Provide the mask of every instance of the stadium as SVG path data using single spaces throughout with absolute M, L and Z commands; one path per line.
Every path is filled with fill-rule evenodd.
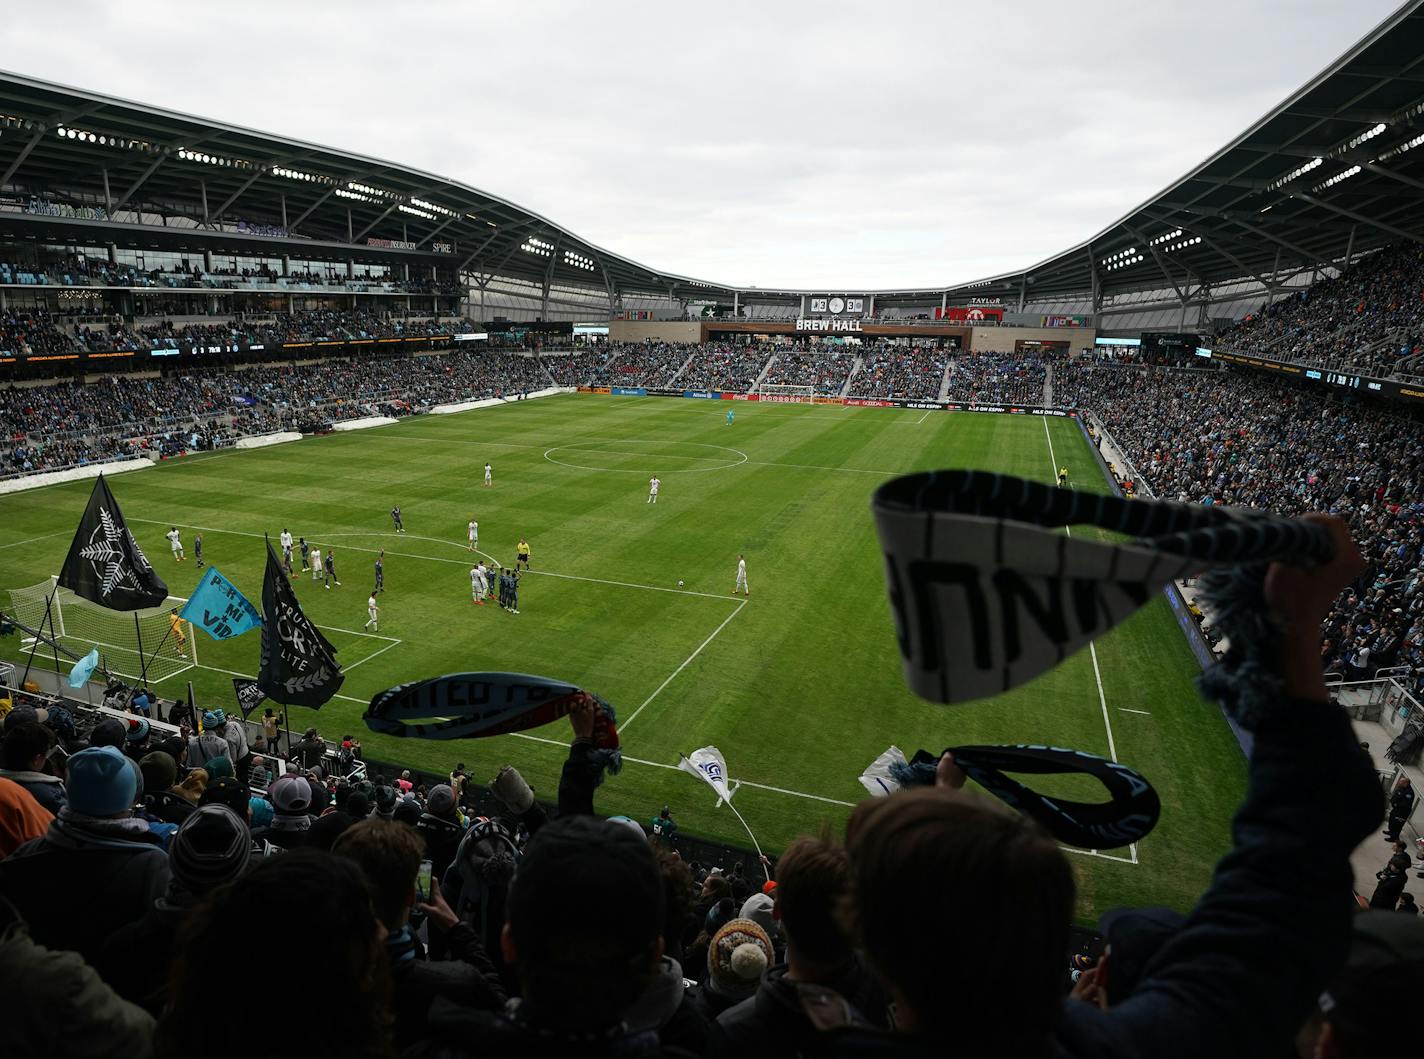
M 259 1020 L 274 1040 L 214 1043 L 227 1052 L 470 1055 L 499 1046 L 615 1054 L 940 1054 L 945 1037 L 1015 1055 L 1262 1055 L 1286 1049 L 1304 1024 L 1342 1056 L 1374 1055 L 1378 1030 L 1422 985 L 1413 898 L 1424 864 L 1414 789 L 1424 778 L 1424 4 L 1410 0 L 1238 137 L 1117 221 L 1043 260 L 946 286 L 771 289 L 659 271 L 460 178 L 81 88 L 0 71 L 0 711 L 0 980 L 35 1000 L 6 1054 L 175 1054 L 203 1030 L 207 996 L 247 990 L 293 942 L 321 983 L 292 1003 L 358 1013 L 341 1033 Z M 1351 977 L 1362 931 L 1394 955 L 1382 978 Z

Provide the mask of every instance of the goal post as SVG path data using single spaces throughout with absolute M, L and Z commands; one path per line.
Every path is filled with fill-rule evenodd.
M 40 629 L 46 617 L 46 600 L 54 593 L 50 611 L 56 641 L 66 650 L 81 657 L 97 646 L 102 664 L 111 673 L 132 680 L 140 680 L 145 661 L 149 683 L 164 681 L 198 664 L 198 642 L 192 622 L 182 620 L 170 627 L 170 612 L 187 602 L 183 597 L 169 596 L 161 606 L 132 612 L 115 611 L 93 604 L 66 588 L 56 588 L 57 577 L 52 576 L 40 584 L 8 591 L 15 616 L 29 628 Z M 27 652 L 34 644 L 35 637 L 27 636 L 20 642 Z M 42 649 L 34 655 L 37 663 L 46 656 Z

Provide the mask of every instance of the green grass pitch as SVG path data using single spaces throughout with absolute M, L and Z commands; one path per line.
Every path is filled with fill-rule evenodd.
M 320 711 L 291 710 L 293 730 L 315 722 L 329 739 L 364 729 L 358 718 L 370 696 L 400 681 L 458 671 L 516 670 L 563 679 L 597 692 L 618 707 L 627 764 L 598 793 L 599 810 L 647 819 L 667 802 L 686 831 L 744 843 L 741 826 L 697 779 L 671 768 L 680 754 L 711 742 L 724 751 L 742 815 L 770 850 L 826 822 L 838 829 L 863 791 L 856 777 L 891 742 L 910 752 L 962 743 L 1038 741 L 1109 753 L 1143 771 L 1162 794 L 1162 822 L 1135 850 L 1074 853 L 1084 918 L 1121 903 L 1192 904 L 1229 841 L 1229 819 L 1244 790 L 1244 760 L 1216 707 L 1199 699 L 1190 682 L 1197 668 L 1161 598 L 1086 651 L 1014 693 L 953 708 L 920 701 L 903 684 L 868 500 L 878 483 L 901 472 L 955 466 L 985 468 L 1047 481 L 1066 463 L 1078 488 L 1106 488 L 1090 451 L 1073 421 L 998 415 L 738 403 L 732 427 L 718 402 L 570 395 L 246 451 L 203 454 L 111 480 L 125 515 L 174 595 L 189 595 L 199 575 L 192 562 L 173 564 L 163 535 L 171 523 L 203 532 L 206 558 L 259 602 L 265 530 L 274 540 L 284 527 L 335 553 L 342 587 L 325 590 L 300 576 L 295 583 L 308 615 L 331 632 L 348 675 L 341 695 Z M 92 483 L 81 481 L 0 498 L 0 588 L 33 585 L 58 571 Z M 552 796 L 569 731 L 562 723 L 521 736 L 440 744 L 363 735 L 369 755 L 443 772 L 462 759 L 486 783 L 501 763 L 514 763 L 544 796 Z M 483 552 L 508 565 L 521 534 L 532 543 L 533 573 L 521 586 L 519 616 L 470 601 L 465 523 L 476 516 Z M 256 633 L 220 644 L 200 635 L 200 667 L 158 686 L 172 697 L 192 678 L 202 701 L 232 708 L 230 673 L 254 674 L 260 645 Z M 375 553 L 387 551 L 379 639 L 360 635 Z M 750 600 L 731 596 L 738 552 L 747 555 Z M 387 511 L 399 502 L 408 532 L 395 536 Z M 664 482 L 657 506 L 645 502 L 653 473 Z M 481 486 L 484 461 L 494 464 L 494 487 Z M 13 660 L 20 642 L 6 638 L 0 652 Z

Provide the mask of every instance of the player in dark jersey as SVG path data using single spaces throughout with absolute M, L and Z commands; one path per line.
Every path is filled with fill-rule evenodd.
M 393 520 L 395 532 L 403 533 L 405 530 L 399 505 L 397 505 L 392 508 L 390 513 Z

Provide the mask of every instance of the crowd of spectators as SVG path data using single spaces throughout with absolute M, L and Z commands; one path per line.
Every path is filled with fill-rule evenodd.
M 684 389 L 723 391 L 739 393 L 749 392 L 773 352 L 772 348 L 761 345 L 737 345 L 718 343 L 708 343 L 692 347 L 692 360 L 675 382 L 678 387 Z
M 956 353 L 951 359 L 946 396 L 951 400 L 971 403 L 1044 405 L 1045 401 L 1045 385 L 1047 377 L 1047 361 L 1036 354 L 989 352 Z
M 1362 679 L 1385 667 L 1410 666 L 1404 680 L 1416 694 L 1424 695 L 1424 439 L 1424 429 L 1417 421 L 1394 417 L 1384 406 L 1331 400 L 1291 384 L 1246 372 L 1078 364 L 1071 362 L 1055 369 L 1057 403 L 1094 409 L 1137 475 L 1159 497 L 1195 503 L 1249 506 L 1291 515 L 1320 510 L 1333 512 L 1348 520 L 1365 560 L 1365 570 L 1334 605 L 1323 628 L 1322 657 L 1326 667 L 1350 679 Z
M 923 400 L 934 399 L 939 395 L 947 362 L 953 351 L 933 347 L 905 346 L 887 344 L 874 346 L 864 353 L 862 369 L 851 379 L 850 396 L 871 399 L 902 399 Z
M 542 804 L 512 766 L 488 775 L 488 811 L 466 811 L 476 781 L 460 764 L 432 784 L 364 760 L 353 737 L 330 746 L 314 728 L 285 749 L 275 718 L 250 728 L 214 709 L 173 735 L 139 714 L 96 718 L 10 692 L 0 705 L 0 972 L 7 1055 L 307 1056 L 321 1054 L 449 1059 L 495 1056 L 931 1056 L 945 1053 L 1078 1057 L 1109 1054 L 1242 1059 L 1284 1053 L 1299 1032 L 1310 1054 L 1362 1059 L 1397 1037 L 1397 1015 L 1417 997 L 1422 922 L 1392 911 L 1352 914 L 1349 853 L 1384 817 L 1378 781 L 1343 712 L 1328 702 L 1314 644 L 1290 636 L 1279 661 L 1288 699 L 1258 728 L 1233 844 L 1192 913 L 1119 911 L 1104 923 L 1111 971 L 1069 945 L 1076 881 L 1066 853 L 1031 819 L 963 790 L 965 777 L 946 753 L 933 784 L 866 801 L 852 810 L 842 841 L 826 835 L 792 841 L 776 864 L 707 865 L 679 856 L 675 822 L 665 807 L 649 824 L 595 813 L 601 775 L 592 698 L 575 703 L 555 807 Z M 1361 565 L 1341 527 L 1336 560 L 1305 575 L 1269 581 L 1267 604 L 1305 631 Z
M 402 416 L 421 412 L 434 405 L 532 392 L 549 386 L 550 380 L 537 358 L 510 353 L 457 351 L 433 356 L 374 356 L 297 365 L 262 365 L 243 369 L 221 368 L 189 369 L 160 377 L 112 376 L 93 382 L 0 388 L 0 476 L 54 469 L 112 459 L 150 455 L 168 456 L 229 445 L 242 436 L 285 430 L 310 430 L 313 425 L 372 415 Z
M 1361 258 L 1338 276 L 1324 279 L 1269 305 L 1216 335 L 1214 345 L 1225 351 L 1259 355 L 1275 359 L 1387 377 L 1399 370 L 1401 361 L 1412 362 L 1424 353 L 1424 247 L 1410 242 L 1378 251 Z
M 819 395 L 839 395 L 855 362 L 855 355 L 838 352 L 804 352 L 792 350 L 781 350 L 776 356 L 761 385 L 796 386 L 811 388 Z

